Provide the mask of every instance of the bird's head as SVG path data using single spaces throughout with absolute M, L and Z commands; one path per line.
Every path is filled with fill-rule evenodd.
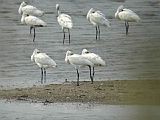
M 88 12 L 86 17 L 88 21 L 89 19 L 90 21 L 90 14 L 95 12 L 95 11 L 92 7 Z
M 82 51 L 82 55 L 88 54 L 90 52 L 86 49 L 83 49 Z
M 66 53 L 65 62 L 69 64 L 70 64 L 70 62 L 68 58 L 68 56 L 70 56 L 74 54 L 72 52 L 68 50 Z
M 26 17 L 30 15 L 25 12 L 23 12 L 22 16 Z
M 36 48 L 33 52 L 33 54 L 39 54 L 41 52 L 37 49 Z
M 56 4 L 56 9 L 59 10 L 60 8 L 59 4 Z
M 72 52 L 68 50 L 66 53 L 66 56 L 70 56 L 74 54 Z
M 21 4 L 22 7 L 26 6 L 27 4 L 23 1 Z
M 124 8 L 123 5 L 120 5 L 117 10 L 119 12 L 123 11 Z
M 39 54 L 41 52 L 37 49 L 36 48 L 33 52 L 33 54 L 31 56 L 31 60 L 35 62 L 35 55 Z

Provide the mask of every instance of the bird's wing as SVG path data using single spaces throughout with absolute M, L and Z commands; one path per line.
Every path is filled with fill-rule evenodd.
M 36 55 L 35 56 L 35 62 L 40 64 L 49 66 L 54 67 L 56 67 L 56 64 L 54 60 L 49 57 L 49 56 L 44 53 L 40 53 Z
M 77 53 L 75 56 L 75 54 L 71 56 L 68 56 L 68 58 L 70 62 L 72 65 L 76 65 L 81 67 L 86 66 L 88 65 L 93 66 L 93 63 L 81 55 L 77 55 Z
M 24 7 L 22 7 L 22 11 L 30 15 L 39 16 L 45 15 L 44 14 L 44 12 L 40 10 L 33 6 L 29 5 L 28 5 Z
M 30 15 L 34 15 L 31 13 L 36 10 L 37 10 L 37 8 L 33 6 L 29 5 L 24 6 L 26 7 L 22 7 L 22 11 Z
M 92 62 L 96 65 L 101 65 L 106 66 L 106 62 L 98 55 L 94 53 L 87 53 L 89 54 L 84 54 L 84 57 L 91 61 Z
M 60 14 L 57 19 L 58 19 L 58 21 L 60 25 L 61 26 L 65 28 L 72 28 L 73 27 L 73 23 L 71 17 L 69 15 L 65 14 Z
M 104 14 L 100 11 L 95 11 L 97 12 L 92 13 L 90 17 L 90 20 L 95 23 L 108 26 L 109 27 L 110 27 L 110 23 L 106 18 Z
M 123 9 L 123 11 L 121 12 L 119 12 L 118 17 L 119 15 L 119 19 L 130 22 L 136 22 L 134 21 L 139 22 L 140 20 L 140 19 L 138 15 L 132 11 L 128 9 Z
M 25 17 L 25 22 L 27 25 L 34 26 L 46 26 L 46 23 L 40 19 L 34 16 L 30 16 L 32 15 Z

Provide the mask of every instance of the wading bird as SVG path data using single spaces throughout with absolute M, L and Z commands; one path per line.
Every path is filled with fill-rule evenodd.
M 45 27 L 46 25 L 46 23 L 40 19 L 34 16 L 29 15 L 25 13 L 22 14 L 21 22 L 26 25 L 30 26 L 30 35 L 31 33 L 32 28 L 34 29 L 34 33 L 33 42 L 35 39 L 35 28 L 38 27 Z
M 88 21 L 90 21 L 96 28 L 96 40 L 98 36 L 99 33 L 99 40 L 100 38 L 100 27 L 98 26 L 103 25 L 101 26 L 106 26 L 110 27 L 110 23 L 106 18 L 104 14 L 100 11 L 96 11 L 92 8 L 88 11 L 87 16 L 88 17 L 86 17 Z
M 46 68 L 50 68 L 55 67 L 53 68 L 57 67 L 57 65 L 53 59 L 52 59 L 47 55 L 45 54 L 47 53 L 42 53 L 37 49 L 36 48 L 33 52 L 33 54 L 31 56 L 31 60 L 37 64 L 41 69 L 41 83 L 43 83 L 43 75 L 44 77 L 44 81 L 46 81 Z
M 21 16 L 24 12 L 30 15 L 37 16 L 43 16 L 45 13 L 42 11 L 33 6 L 29 5 L 28 5 L 23 1 L 20 5 L 19 10 L 18 11 Z
M 122 20 L 125 22 L 126 32 L 126 36 L 128 34 L 129 24 L 129 22 L 139 22 L 141 20 L 139 16 L 135 13 L 129 9 L 124 8 L 122 4 L 121 6 L 119 6 L 116 13 L 115 14 L 115 18 L 120 19 L 118 20 Z
M 64 35 L 63 39 L 63 43 L 64 45 L 65 35 L 65 30 L 63 29 L 68 29 L 69 39 L 69 45 L 70 43 L 70 30 L 73 26 L 73 24 L 72 20 L 70 16 L 66 14 L 64 14 L 60 12 L 60 8 L 59 4 L 56 4 L 57 16 L 57 20 L 59 24 L 62 28 Z
M 94 64 L 90 61 L 81 55 L 77 54 L 73 54 L 71 51 L 67 51 L 66 54 L 66 55 L 65 59 L 66 63 L 70 64 L 74 66 L 77 72 L 77 86 L 79 86 L 79 74 L 78 69 L 82 67 L 88 66 L 90 71 L 90 75 L 91 83 L 93 83 L 93 78 L 91 74 L 91 68 Z
M 97 66 L 106 66 L 106 62 L 98 55 L 94 53 L 89 53 L 91 52 L 87 51 L 87 49 L 83 49 L 82 51 L 82 55 L 89 60 L 94 64 L 93 69 L 93 75 L 92 75 L 94 79 L 94 72 L 95 74 L 94 67 Z

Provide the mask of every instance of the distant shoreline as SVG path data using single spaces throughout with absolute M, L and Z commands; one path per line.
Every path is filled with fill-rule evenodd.
M 24 101 L 30 100 L 48 102 L 50 103 L 55 102 L 83 102 L 100 103 L 104 104 L 125 105 L 160 105 L 160 80 L 111 80 L 107 81 L 96 81 L 92 84 L 89 83 L 91 82 L 80 82 L 80 86 L 76 86 L 76 83 L 53 84 L 45 85 L 39 85 L 31 87 L 21 88 L 5 89 L 1 89 L 0 92 L 0 98 L 3 99 L 7 99 L 26 100 Z

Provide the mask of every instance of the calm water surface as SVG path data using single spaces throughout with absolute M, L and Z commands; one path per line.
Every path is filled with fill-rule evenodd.
M 97 120 L 159 120 L 160 116 L 160 114 L 158 114 L 158 111 L 160 111 L 160 106 L 152 106 L 124 105 L 102 105 L 98 104 L 82 103 L 56 103 L 45 105 L 42 103 L 30 103 L 10 101 L 1 100 L 0 103 L 0 119 L 3 120 L 23 120 L 21 119 L 30 120 L 32 119 L 37 120 L 65 120 L 92 120 L 90 119 Z
M 64 60 L 66 51 L 69 50 L 81 54 L 82 49 L 86 48 L 91 52 L 99 54 L 107 63 L 107 67 L 97 67 L 96 69 L 95 80 L 129 80 L 152 79 L 150 80 L 160 79 L 160 24 L 160 2 L 157 0 L 148 1 L 150 0 L 98 0 L 87 1 L 83 0 L 49 0 L 45 1 L 41 0 L 31 1 L 33 0 L 27 0 L 27 3 L 33 5 L 47 13 L 41 18 L 46 22 L 48 27 L 36 29 L 36 37 L 35 42 L 32 42 L 33 36 L 29 34 L 29 27 L 22 25 L 20 21 L 21 17 L 18 13 L 18 10 L 21 0 L 1 0 L 0 9 L 0 83 L 1 87 L 8 87 L 27 86 L 36 84 L 40 84 L 40 70 L 38 66 L 29 59 L 34 49 L 36 48 L 47 54 L 56 61 L 58 68 L 51 68 L 47 70 L 47 84 L 52 83 L 60 83 L 67 79 L 70 81 L 76 81 L 76 72 L 73 66 L 66 64 Z M 56 10 L 55 6 L 58 2 L 61 6 L 61 11 L 68 14 L 73 18 L 74 26 L 71 32 L 71 44 L 68 46 L 68 39 L 63 46 L 62 42 L 63 34 L 61 29 L 56 20 Z M 91 6 L 95 9 L 103 12 L 111 23 L 111 28 L 101 27 L 101 40 L 95 40 L 95 29 L 91 23 L 86 20 L 86 15 Z M 117 8 L 121 4 L 137 13 L 142 20 L 138 23 L 130 23 L 129 35 L 125 36 L 125 27 L 123 22 L 113 18 Z M 88 68 L 82 68 L 80 71 L 80 80 L 89 81 Z

